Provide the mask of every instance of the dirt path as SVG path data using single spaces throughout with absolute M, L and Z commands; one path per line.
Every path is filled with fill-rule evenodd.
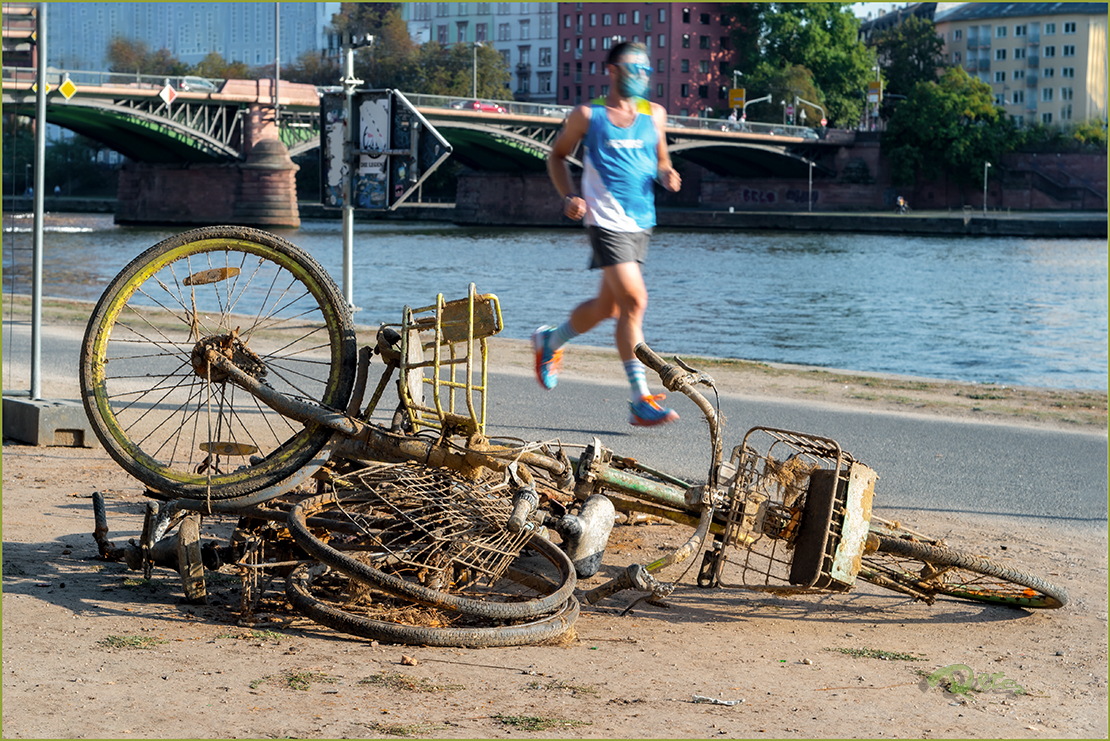
M 616 738 L 803 737 L 1089 738 L 1107 735 L 1107 533 L 1105 525 L 1081 526 L 1017 518 L 979 518 L 934 512 L 890 513 L 925 531 L 944 534 L 949 542 L 1053 581 L 1068 589 L 1072 602 L 1061 611 L 1022 611 L 943 599 L 929 607 L 865 584 L 843 596 L 768 596 L 732 590 L 700 591 L 688 573 L 665 608 L 641 604 L 622 617 L 632 598 L 621 596 L 582 611 L 573 637 L 557 645 L 493 649 L 441 649 L 382 645 L 340 634 L 277 608 L 250 624 L 239 624 L 238 580 L 230 573 L 209 576 L 209 605 L 187 605 L 176 573 L 160 568 L 148 583 L 122 565 L 97 560 L 91 501 L 94 490 L 106 494 L 111 539 L 118 545 L 140 534 L 145 501 L 137 484 L 99 449 L 32 448 L 5 441 L 3 452 L 3 732 L 5 738 L 550 737 Z M 726 363 L 711 371 L 726 391 L 906 408 L 893 396 L 913 398 L 914 410 L 1105 431 L 1106 395 L 1016 390 L 1004 399 L 972 399 L 968 386 L 873 377 Z M 601 574 L 581 585 L 592 588 L 631 562 L 645 562 L 685 539 L 686 531 L 671 525 L 617 527 Z M 941 667 L 958 664 L 997 676 L 992 690 L 954 693 L 924 680 Z M 601 349 L 568 356 L 568 373 L 607 373 L 612 363 Z M 526 372 L 531 363 L 524 343 L 502 342 L 495 345 L 496 364 Z M 206 517 L 204 537 L 227 537 L 230 521 Z M 693 702 L 695 695 L 737 702 L 734 706 Z

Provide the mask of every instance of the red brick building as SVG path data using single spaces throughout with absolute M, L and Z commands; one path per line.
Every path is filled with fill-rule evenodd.
M 607 94 L 610 79 L 606 73 L 605 60 L 612 46 L 622 40 L 644 42 L 655 71 L 651 81 L 650 100 L 661 104 L 673 115 L 722 117 L 728 111 L 727 90 L 731 84 L 730 66 L 734 59 L 728 28 L 722 21 L 721 3 L 573 3 L 559 3 L 558 30 L 558 60 L 555 86 L 558 104 L 566 105 L 582 103 Z

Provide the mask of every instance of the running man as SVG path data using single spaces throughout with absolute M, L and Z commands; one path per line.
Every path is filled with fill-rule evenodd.
M 634 346 L 643 341 L 642 324 L 648 297 L 640 269 L 655 222 L 653 180 L 674 192 L 680 188 L 681 180 L 671 163 L 665 139 L 666 111 L 662 106 L 645 100 L 652 71 L 644 44 L 623 42 L 613 47 L 606 61 L 611 83 L 608 96 L 591 104 L 578 106 L 572 111 L 547 160 L 549 174 L 563 201 L 565 214 L 574 221 L 584 219 L 594 254 L 589 269 L 602 269 L 602 277 L 597 296 L 577 306 L 561 326 L 542 326 L 533 333 L 537 379 L 546 390 L 556 387 L 563 345 L 609 318 L 616 318 L 616 344 L 632 389 L 630 425 L 651 426 L 677 421 L 677 412 L 660 406 L 665 394 L 652 395 L 646 383 L 645 366 L 634 356 Z M 581 195 L 576 193 L 566 159 L 583 139 L 585 146 Z

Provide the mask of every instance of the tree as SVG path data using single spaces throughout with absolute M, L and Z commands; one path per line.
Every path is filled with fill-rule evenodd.
M 942 57 L 944 42 L 937 34 L 934 23 L 930 20 L 912 16 L 903 23 L 885 30 L 875 37 L 874 44 L 883 73 L 886 92 L 907 96 L 917 82 L 936 81 L 938 69 L 945 67 Z
M 356 34 L 371 33 L 385 25 L 387 18 L 392 11 L 399 11 L 399 3 L 352 2 L 340 4 L 340 12 L 333 17 L 331 23 L 332 31 L 337 34 Z
M 211 52 L 190 70 L 191 74 L 202 77 L 214 79 L 249 79 L 251 75 L 249 67 L 244 62 L 228 62 L 217 52 Z
M 1016 128 L 1003 109 L 994 106 L 991 86 L 969 75 L 961 66 L 947 68 L 939 82 L 918 82 L 907 98 L 895 111 L 882 138 L 882 147 L 891 164 L 892 178 L 896 184 L 907 184 L 915 181 L 919 175 L 931 179 L 946 174 L 961 185 L 979 180 L 986 161 L 996 162 L 1014 147 Z
M 825 107 L 824 95 L 815 85 L 812 73 L 802 65 L 792 65 L 779 69 L 769 69 L 767 63 L 761 63 L 752 74 L 750 84 L 764 94 L 769 93 L 773 96 L 770 102 L 756 104 L 748 108 L 748 120 L 774 122 L 782 120 L 784 112 L 781 100 L 793 105 L 796 96 Z M 819 111 L 811 106 L 801 104 L 800 108 L 806 110 L 806 121 L 815 125 L 820 121 L 821 116 Z M 795 111 L 796 120 L 800 121 L 800 111 Z
M 323 86 L 337 85 L 341 77 L 340 65 L 334 60 L 327 58 L 314 51 L 306 50 L 294 63 L 283 67 L 281 72 L 282 78 L 285 81 Z
M 732 37 L 739 59 L 769 74 L 771 70 L 781 70 L 798 64 L 811 72 L 815 87 L 823 92 L 828 118 L 843 125 L 854 124 L 863 109 L 863 95 L 875 64 L 874 54 L 858 38 L 859 21 L 852 12 L 850 3 L 742 3 L 728 6 L 727 14 L 734 19 Z M 764 92 L 749 81 L 749 97 L 759 97 Z M 741 69 L 747 77 L 749 69 Z
M 151 53 L 144 42 L 115 36 L 109 43 L 107 53 L 110 71 L 114 72 L 174 76 L 189 74 L 190 67 L 172 54 L 169 50 L 163 48 Z

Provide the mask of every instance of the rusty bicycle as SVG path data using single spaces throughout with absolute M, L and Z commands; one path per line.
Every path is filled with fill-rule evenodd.
M 725 459 L 720 415 L 698 388 L 714 388 L 713 379 L 680 361 L 666 362 L 643 344 L 636 352 L 670 390 L 684 394 L 698 407 L 709 428 L 710 463 L 704 483 L 689 482 L 615 453 L 597 439 L 581 444 L 500 439 L 486 435 L 487 339 L 503 329 L 497 297 L 471 289 L 466 298 L 403 310 L 400 323 L 378 327 L 373 343 L 358 348 L 352 316 L 332 280 L 313 258 L 284 239 L 260 230 L 231 226 L 197 229 L 166 239 L 136 258 L 110 283 L 91 316 L 82 348 L 80 378 L 90 424 L 110 455 L 146 487 L 149 500 L 142 538 L 121 548 L 110 545 L 102 501 L 95 501 L 100 552 L 149 574 L 156 564 L 178 569 L 189 597 L 204 600 L 204 569 L 233 563 L 242 578 L 241 613 L 249 613 L 271 581 L 285 579 L 285 597 L 299 612 L 347 633 L 397 642 L 436 645 L 507 645 L 557 639 L 571 629 L 581 606 L 630 588 L 656 604 L 674 591 L 659 572 L 701 555 L 696 584 L 780 593 L 847 592 L 860 579 L 932 604 L 939 595 L 1027 608 L 1061 608 L 1068 598 L 1058 586 L 974 555 L 951 551 L 943 542 L 870 514 L 877 474 L 829 438 L 764 427 L 753 427 Z M 598 574 L 617 510 L 644 512 L 693 528 L 687 542 L 655 562 L 631 565 L 605 584 L 582 593 L 576 580 Z M 200 544 L 198 520 L 215 516 L 237 519 L 227 544 Z M 385 391 L 395 378 L 398 403 L 394 409 L 379 410 Z M 375 355 L 386 366 L 371 392 L 368 371 Z

